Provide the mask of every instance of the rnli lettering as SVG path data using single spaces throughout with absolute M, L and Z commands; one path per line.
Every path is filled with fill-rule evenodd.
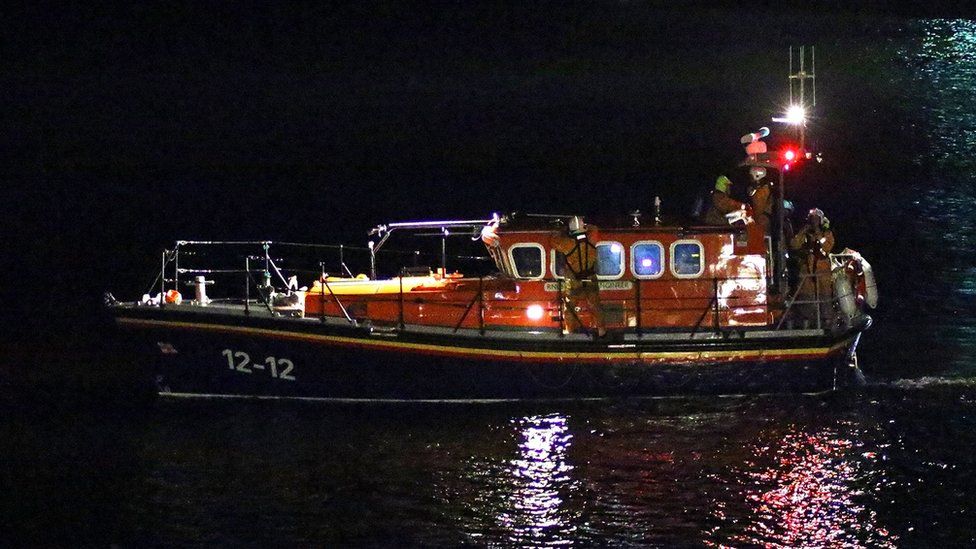
M 599 287 L 600 291 L 618 291 L 633 290 L 633 283 L 630 281 L 614 281 L 599 281 Z M 548 292 L 555 292 L 559 291 L 559 282 L 546 282 L 543 289 Z
M 284 358 L 278 358 L 271 356 L 265 358 L 263 362 L 252 362 L 251 358 L 248 353 L 241 351 L 234 351 L 230 349 L 223 349 L 222 354 L 227 360 L 228 368 L 236 372 L 247 374 L 253 374 L 255 370 L 267 370 L 273 378 L 290 381 L 297 380 L 293 374 L 294 364 L 290 359 Z

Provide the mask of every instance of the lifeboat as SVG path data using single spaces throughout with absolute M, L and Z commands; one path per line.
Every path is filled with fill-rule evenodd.
M 877 286 L 870 263 L 851 249 L 829 256 L 830 270 L 798 275 L 788 255 L 788 217 L 782 183 L 789 169 L 777 152 L 754 146 L 743 164 L 739 186 L 769 184 L 762 194 L 771 204 L 755 211 L 748 205 L 726 214 L 727 222 L 709 226 L 699 219 L 665 214 L 658 197 L 653 217 L 644 223 L 638 211 L 620 218 L 592 219 L 583 214 L 497 214 L 481 219 L 394 222 L 372 228 L 368 247 L 285 243 L 180 241 L 164 253 L 156 299 L 148 294 L 138 302 L 107 300 L 107 308 L 124 335 L 133 340 L 151 365 L 152 379 L 161 395 L 320 399 L 347 401 L 490 401 L 771 392 L 813 392 L 833 389 L 850 376 L 860 334 L 870 326 L 868 311 L 878 305 Z M 422 256 L 416 251 L 399 255 L 387 245 L 395 235 L 433 237 L 441 246 L 430 255 L 440 266 L 403 266 Z M 213 256 L 243 258 L 235 265 L 190 264 L 213 247 L 234 250 Z M 206 275 L 209 288 L 195 300 L 179 300 L 178 288 L 192 285 Z M 806 275 L 813 292 L 800 293 Z

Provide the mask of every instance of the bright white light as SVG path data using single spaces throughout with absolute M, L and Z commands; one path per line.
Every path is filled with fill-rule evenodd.
M 773 117 L 772 120 L 779 123 L 785 123 L 793 125 L 803 125 L 806 121 L 806 116 L 805 107 L 798 105 L 793 105 L 788 108 L 785 117 Z
M 531 320 L 536 321 L 541 319 L 544 314 L 544 310 L 542 306 L 538 304 L 534 304 L 527 307 L 526 312 L 527 317 Z
M 641 261 L 641 263 L 642 267 L 649 268 L 652 266 L 652 261 L 650 258 L 646 258 Z
M 786 123 L 797 125 L 805 123 L 805 110 L 802 106 L 794 105 L 789 107 L 786 114 Z
M 610 247 L 612 253 L 617 254 L 621 252 L 622 248 L 619 244 L 616 243 L 612 243 Z

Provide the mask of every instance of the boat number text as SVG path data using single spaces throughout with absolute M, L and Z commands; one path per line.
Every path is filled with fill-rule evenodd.
M 293 381 L 296 379 L 293 374 L 294 364 L 290 359 L 284 358 L 278 358 L 271 356 L 265 358 L 263 362 L 252 362 L 251 358 L 248 353 L 241 351 L 234 351 L 230 349 L 223 349 L 222 354 L 226 357 L 229 369 L 242 373 L 251 374 L 256 370 L 268 370 L 273 378 L 284 380 Z

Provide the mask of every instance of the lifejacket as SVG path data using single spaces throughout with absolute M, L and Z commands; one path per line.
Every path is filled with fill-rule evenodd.
M 575 239 L 573 248 L 564 254 L 564 261 L 567 269 L 572 272 L 577 279 L 588 279 L 596 275 L 597 257 L 597 247 L 591 243 L 587 237 Z
M 767 229 L 770 223 L 772 215 L 772 205 L 771 190 L 769 184 L 758 184 L 750 187 L 749 194 L 754 216 L 757 222 L 763 229 Z
M 823 230 L 820 234 L 818 239 L 816 234 L 812 233 L 807 230 L 811 225 L 807 224 L 792 239 L 790 243 L 790 248 L 806 255 L 814 261 L 825 260 L 833 249 L 835 242 L 835 237 L 830 229 Z

